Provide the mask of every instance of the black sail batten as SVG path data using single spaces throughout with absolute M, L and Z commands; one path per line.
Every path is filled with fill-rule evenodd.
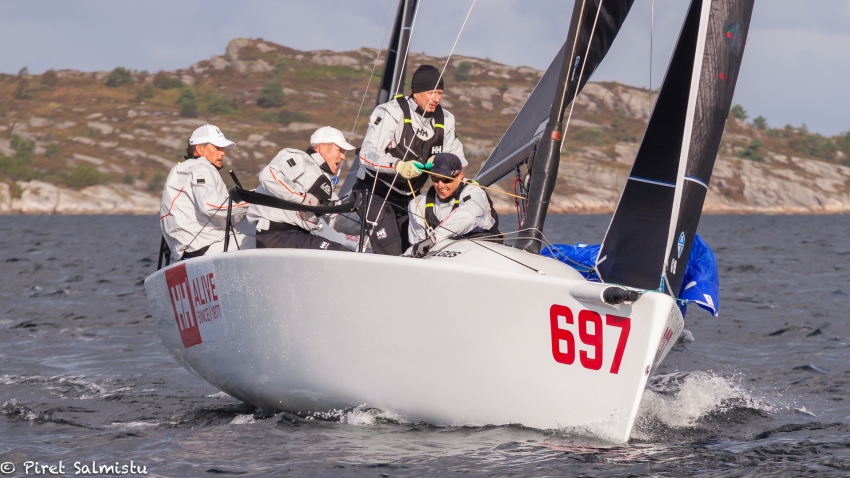
M 407 54 L 412 32 L 412 26 L 417 6 L 419 0 L 400 0 L 383 68 L 375 106 L 385 103 L 402 90 L 404 86 Z M 358 158 L 356 154 L 340 188 L 339 197 L 347 197 L 357 180 L 357 173 L 360 166 Z
M 550 119 L 552 104 L 560 85 L 559 81 L 564 55 L 571 55 L 574 32 L 570 31 L 567 39 L 501 139 L 475 177 L 478 182 L 485 185 L 493 184 L 512 172 L 516 166 L 529 158 Z M 608 0 L 603 2 L 582 77 L 578 89 L 579 93 L 607 53 L 631 8 L 634 0 Z M 599 0 L 590 0 L 583 19 L 582 33 L 577 50 L 582 57 L 586 50 L 596 13 L 599 7 Z M 567 96 L 571 101 L 575 94 L 574 84 Z M 579 9 L 581 2 L 577 0 L 575 10 Z
M 675 295 L 679 292 L 727 117 L 729 112 L 753 5 L 753 0 L 693 0 L 691 4 L 634 164 L 597 259 L 597 270 L 604 281 L 646 289 L 662 289 Z

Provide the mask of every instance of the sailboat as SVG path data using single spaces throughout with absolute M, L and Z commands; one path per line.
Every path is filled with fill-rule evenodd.
M 565 111 L 609 49 L 631 6 L 632 1 L 576 0 L 566 42 L 477 177 L 486 186 L 524 167 L 527 172 L 527 215 L 513 247 L 478 239 L 441 241 L 425 259 L 344 252 L 283 249 L 247 250 L 182 261 L 159 270 L 146 279 L 145 287 L 159 335 L 175 359 L 201 378 L 230 395 L 260 408 L 308 413 L 364 405 L 390 411 L 408 420 L 444 425 L 522 424 L 533 428 L 581 430 L 616 444 L 628 441 L 647 380 L 664 359 L 683 329 L 683 319 L 669 287 L 658 287 L 662 280 L 674 287 L 677 273 L 667 266 L 670 234 L 685 231 L 685 249 L 699 215 L 700 195 L 687 189 L 692 175 L 707 184 L 736 79 L 742 48 L 727 36 L 731 30 L 739 43 L 746 36 L 753 0 L 693 0 L 640 152 L 667 165 L 668 156 L 654 153 L 660 135 L 680 146 L 670 181 L 671 199 L 628 188 L 662 176 L 638 176 L 627 185 L 602 249 L 607 259 L 597 261 L 605 283 L 591 283 L 569 265 L 539 255 L 547 206 L 557 174 Z M 288 209 L 300 206 L 236 187 L 230 191 L 233 197 Z M 665 254 L 649 255 L 660 263 L 632 259 L 639 246 L 664 249 Z M 356 210 L 364 201 L 361 195 L 333 210 Z M 666 272 L 666 277 L 638 284 L 636 266 L 648 277 Z M 718 70 L 730 78 L 731 86 L 717 83 Z M 672 217 L 663 234 L 656 231 L 664 217 Z

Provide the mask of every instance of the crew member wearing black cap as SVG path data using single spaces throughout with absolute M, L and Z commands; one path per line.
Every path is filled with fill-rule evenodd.
M 375 224 L 370 226 L 369 237 L 372 250 L 377 254 L 400 255 L 409 247 L 407 231 L 408 227 L 407 207 L 414 194 L 418 195 L 427 180 L 421 171 L 428 167 L 428 159 L 439 153 L 446 152 L 454 154 L 464 167 L 468 164 L 463 153 L 463 147 L 456 135 L 454 116 L 440 106 L 445 83 L 438 70 L 430 65 L 422 65 L 413 73 L 410 97 L 398 95 L 387 103 L 378 105 L 370 117 L 370 122 L 359 153 L 360 165 L 356 189 L 368 189 L 373 191 L 368 220 Z
M 498 229 L 498 216 L 488 195 L 482 188 L 472 183 L 463 182 L 462 162 L 456 155 L 448 153 L 440 153 L 434 159 L 431 170 L 431 178 L 434 184 L 426 193 L 411 201 L 408 207 L 409 217 L 409 241 L 413 245 L 406 253 L 415 257 L 423 257 L 434 245 L 446 238 L 490 237 L 501 240 L 501 234 Z

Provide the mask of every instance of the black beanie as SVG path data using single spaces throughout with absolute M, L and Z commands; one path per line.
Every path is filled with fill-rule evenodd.
M 422 65 L 417 68 L 413 74 L 411 84 L 412 94 L 439 89 L 444 89 L 444 81 L 440 76 L 440 72 L 433 65 Z

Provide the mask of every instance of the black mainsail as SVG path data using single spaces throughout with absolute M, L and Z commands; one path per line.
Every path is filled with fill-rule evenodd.
M 603 281 L 651 290 L 658 289 L 677 295 L 680 288 L 733 96 L 749 26 L 754 0 L 692 0 L 667 72 L 630 174 L 596 261 L 596 268 Z
M 403 88 L 406 66 L 406 59 L 412 31 L 412 27 L 417 7 L 418 0 L 400 0 L 384 64 L 375 105 L 379 105 L 388 101 Z M 339 197 L 344 197 L 350 194 L 352 188 L 357 179 L 357 172 L 359 168 L 359 161 L 356 154 L 353 162 L 340 188 Z
M 550 120 L 554 102 L 560 88 L 565 88 L 565 78 L 560 78 L 563 64 L 567 64 L 569 73 L 575 72 L 575 77 L 571 76 L 569 88 L 564 90 L 566 102 L 563 107 L 567 107 L 577 93 L 581 90 L 607 53 L 629 12 L 634 0 L 592 0 L 586 1 L 576 0 L 571 24 L 566 41 L 491 154 L 482 166 L 475 178 L 480 184 L 489 185 L 498 181 L 515 170 L 516 166 L 529 159 Z M 593 34 L 591 46 L 586 59 L 578 58 L 584 62 L 584 73 L 578 86 L 572 82 L 579 76 L 575 66 L 580 70 L 583 65 L 574 62 L 573 52 L 584 58 L 592 30 Z M 576 28 L 582 28 L 578 46 L 574 44 Z M 593 30 L 594 20 L 597 26 Z

